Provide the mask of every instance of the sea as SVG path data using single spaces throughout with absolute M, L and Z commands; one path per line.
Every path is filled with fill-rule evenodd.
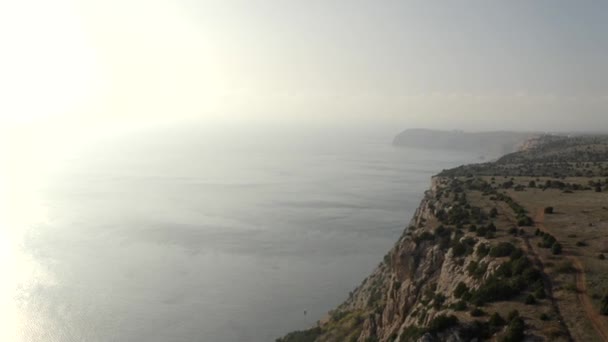
M 211 126 L 191 124 L 158 127 L 115 136 L 77 147 L 73 153 L 46 162 L 44 178 L 28 188 L 26 202 L 13 197 L 15 203 L 37 203 L 15 209 L 30 220 L 21 220 L 18 226 L 2 225 L 2 280 L 0 304 L 4 341 L 147 341 L 207 341 L 214 342 L 271 341 L 291 331 L 309 328 L 340 303 L 380 262 L 406 228 L 433 175 L 444 169 L 478 160 L 479 156 L 456 151 L 391 146 L 391 140 L 401 127 L 380 130 L 336 126 L 294 127 Z

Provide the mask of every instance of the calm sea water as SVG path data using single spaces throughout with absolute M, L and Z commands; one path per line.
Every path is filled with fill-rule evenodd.
M 390 134 L 347 133 L 334 130 L 257 130 L 225 131 L 192 127 L 165 129 L 101 142 L 62 162 L 36 193 L 46 213 L 46 221 L 30 225 L 18 242 L 32 269 L 27 277 L 20 277 L 15 292 L 16 335 L 24 341 L 272 341 L 290 330 L 307 328 L 345 298 L 382 259 L 409 221 L 434 173 L 476 159 L 470 155 L 446 151 L 392 148 Z

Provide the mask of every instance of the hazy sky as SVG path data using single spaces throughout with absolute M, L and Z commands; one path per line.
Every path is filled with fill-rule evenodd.
M 118 0 L 91 1 L 73 0 L 19 0 L 0 4 L 0 114 L 3 125 L 28 122 L 80 125 L 110 125 L 190 119 L 237 122 L 295 121 L 332 122 L 340 121 L 389 123 L 399 127 L 424 127 L 478 129 L 600 129 L 608 126 L 608 2 L 598 1 L 272 1 Z

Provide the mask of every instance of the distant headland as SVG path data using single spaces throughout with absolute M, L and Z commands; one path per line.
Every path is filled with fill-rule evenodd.
M 394 146 L 452 150 L 465 151 L 477 153 L 482 157 L 489 158 L 496 158 L 505 154 L 517 151 L 526 145 L 528 141 L 538 138 L 545 134 L 540 132 L 518 132 L 504 131 L 482 132 L 466 132 L 459 130 L 445 131 L 441 130 L 421 129 L 407 129 L 396 136 L 392 142 Z

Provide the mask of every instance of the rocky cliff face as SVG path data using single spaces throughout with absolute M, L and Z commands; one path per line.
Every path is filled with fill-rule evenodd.
M 482 209 L 480 204 L 467 199 L 468 193 L 462 187 L 482 188 L 489 185 L 472 181 L 466 185 L 455 179 L 435 177 L 409 225 L 395 245 L 384 258 L 383 263 L 352 292 L 346 301 L 330 313 L 317 327 L 307 331 L 293 332 L 279 341 L 469 341 L 471 337 L 488 338 L 504 332 L 499 325 L 478 321 L 475 315 L 465 311 L 474 310 L 478 305 L 504 298 L 497 298 L 492 291 L 498 291 L 499 295 L 508 297 L 525 291 L 528 281 L 539 283 L 540 278 L 525 255 L 522 257 L 521 249 L 506 241 L 515 241 L 502 232 L 508 229 L 503 228 L 497 233 L 492 217 L 498 215 L 495 207 L 493 214 Z M 498 248 L 497 243 L 507 247 L 507 253 L 487 252 Z M 522 265 L 516 273 L 509 271 L 513 260 Z M 519 249 L 518 259 L 505 259 L 513 251 Z M 522 279 L 520 276 L 524 271 L 532 276 Z M 499 268 L 501 276 L 494 275 Z

